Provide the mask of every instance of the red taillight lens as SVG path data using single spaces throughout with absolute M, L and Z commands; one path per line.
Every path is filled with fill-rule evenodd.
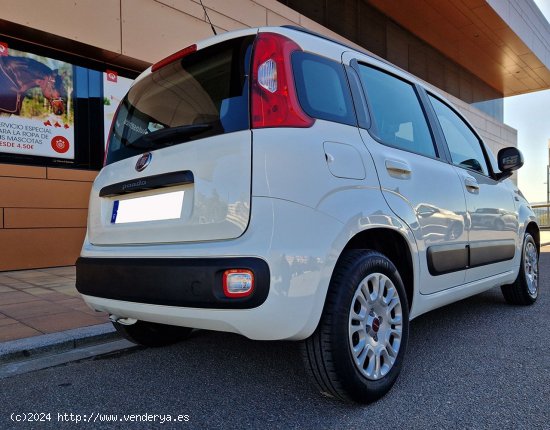
M 294 83 L 291 62 L 291 53 L 301 50 L 295 42 L 280 34 L 264 32 L 259 34 L 255 41 L 254 48 L 252 70 L 251 99 L 251 120 L 252 128 L 279 127 L 311 127 L 315 121 L 303 111 L 299 103 Z
M 247 297 L 251 295 L 254 289 L 254 275 L 252 271 L 245 269 L 228 269 L 223 274 L 223 292 L 226 297 L 231 298 Z
M 152 65 L 151 70 L 153 72 L 165 66 L 186 56 L 197 51 L 197 45 L 193 44 L 167 57 Z

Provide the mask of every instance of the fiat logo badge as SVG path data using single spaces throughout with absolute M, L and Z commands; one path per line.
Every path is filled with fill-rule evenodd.
M 152 159 L 152 155 L 150 152 L 146 153 L 140 156 L 140 157 L 137 161 L 135 167 L 136 171 L 140 172 L 144 170 L 150 163 Z

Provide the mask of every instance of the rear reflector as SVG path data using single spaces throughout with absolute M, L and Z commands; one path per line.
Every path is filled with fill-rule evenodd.
M 254 289 L 254 276 L 252 271 L 244 269 L 231 269 L 225 271 L 223 275 L 223 290 L 226 297 L 231 298 L 247 297 L 251 295 Z
M 188 55 L 197 51 L 197 45 L 193 44 L 163 59 L 156 63 L 151 67 L 151 71 L 154 72 L 159 69 L 184 57 Z

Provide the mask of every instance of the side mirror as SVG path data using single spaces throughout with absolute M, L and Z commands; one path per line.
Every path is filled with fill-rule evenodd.
M 522 167 L 524 163 L 523 155 L 517 148 L 513 147 L 502 148 L 498 153 L 497 157 L 498 163 L 498 167 L 501 172 L 497 174 L 497 179 L 500 180 L 510 177 L 512 174 L 512 172 Z

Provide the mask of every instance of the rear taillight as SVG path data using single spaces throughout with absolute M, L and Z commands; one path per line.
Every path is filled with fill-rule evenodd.
M 295 42 L 280 34 L 264 32 L 259 34 L 255 41 L 254 48 L 252 70 L 251 99 L 251 120 L 252 128 L 279 127 L 311 127 L 315 121 L 305 113 L 300 106 L 296 92 L 292 71 L 291 58 L 291 53 L 302 50 Z
M 104 151 L 104 155 L 103 166 L 105 166 L 107 161 L 108 151 L 113 132 L 114 127 L 122 102 L 117 106 L 117 107 L 112 120 L 107 140 Z
M 151 70 L 153 72 L 188 55 L 197 51 L 197 45 L 193 44 L 167 57 L 152 65 Z

